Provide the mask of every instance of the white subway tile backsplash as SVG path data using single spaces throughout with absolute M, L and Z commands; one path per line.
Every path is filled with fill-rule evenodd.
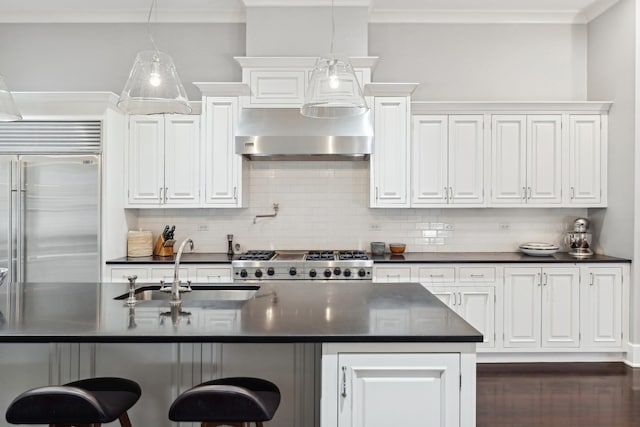
M 247 162 L 249 182 L 248 207 L 244 209 L 181 209 L 137 210 L 139 228 L 152 230 L 156 236 L 166 224 L 176 225 L 176 240 L 193 237 L 198 252 L 225 252 L 227 248 L 226 234 L 234 234 L 234 241 L 241 245 L 241 250 L 256 249 L 332 249 L 336 248 L 369 250 L 371 241 L 406 242 L 408 252 L 426 251 L 515 251 L 521 243 L 528 241 L 560 243 L 563 234 L 577 217 L 587 216 L 586 209 L 495 209 L 369 209 L 369 162 Z M 255 215 L 273 213 L 272 203 L 279 203 L 278 217 L 272 218 L 258 218 L 253 225 Z M 499 224 L 509 224 L 508 230 L 499 228 Z M 205 225 L 208 231 L 199 231 L 200 225 Z

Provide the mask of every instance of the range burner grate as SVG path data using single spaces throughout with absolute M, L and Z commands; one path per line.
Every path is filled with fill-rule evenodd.
M 369 258 L 365 251 L 355 250 L 353 251 L 339 251 L 338 255 L 338 259 L 341 260 L 368 260 Z
M 238 256 L 237 260 L 258 261 L 267 261 L 274 257 L 276 251 L 256 250 L 250 250 Z
M 335 260 L 335 255 L 333 251 L 309 251 L 306 256 L 304 260 L 311 261 L 331 261 Z

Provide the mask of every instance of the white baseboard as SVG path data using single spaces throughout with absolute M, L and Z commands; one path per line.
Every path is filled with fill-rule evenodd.
M 640 344 L 628 343 L 628 347 L 627 356 L 625 362 L 628 366 L 636 368 L 640 366 Z
M 623 362 L 631 366 L 627 359 L 628 353 L 621 352 L 599 353 L 542 353 L 477 353 L 477 363 L 532 363 L 575 362 Z M 638 355 L 640 358 L 640 346 L 638 346 Z

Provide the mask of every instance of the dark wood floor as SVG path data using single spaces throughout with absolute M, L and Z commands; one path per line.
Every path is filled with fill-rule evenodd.
M 640 427 L 640 369 L 632 369 L 621 363 L 539 363 L 535 364 L 478 364 L 477 373 L 477 427 L 502 427 L 506 426 L 529 427 Z

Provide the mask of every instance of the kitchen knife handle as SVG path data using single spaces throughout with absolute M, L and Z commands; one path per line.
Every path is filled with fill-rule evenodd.
M 347 383 L 346 374 L 346 366 L 342 366 L 342 381 L 341 392 L 341 396 L 345 398 L 347 397 L 347 388 L 346 381 Z

